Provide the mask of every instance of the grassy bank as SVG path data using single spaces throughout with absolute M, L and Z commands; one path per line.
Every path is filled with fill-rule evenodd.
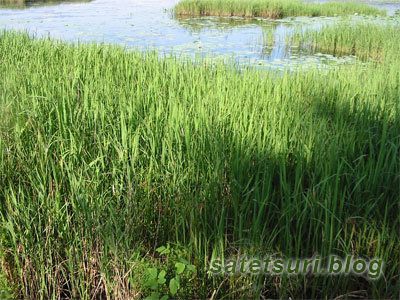
M 399 195 L 400 61 L 365 70 L 358 66 L 322 73 L 315 71 L 261 76 L 257 71 L 234 72 L 221 65 L 210 67 L 183 62 L 176 58 L 161 58 L 152 53 L 126 52 L 123 48 L 98 45 L 70 45 L 49 40 L 33 39 L 24 34 L 0 33 L 0 241 L 1 269 L 0 284 L 11 287 L 13 294 L 23 299 L 74 298 L 85 299 L 102 298 L 130 299 L 150 295 L 154 282 L 147 282 L 156 269 L 165 271 L 166 283 L 161 279 L 155 285 L 160 294 L 168 294 L 167 284 L 179 273 L 175 268 L 177 261 L 187 266 L 180 278 L 180 287 L 173 298 L 239 297 L 254 298 L 260 294 L 267 298 L 332 298 L 344 295 L 377 298 L 394 298 L 397 292 L 399 257 L 398 205 Z M 351 276 L 283 277 L 210 277 L 205 271 L 210 258 L 231 255 L 239 253 L 277 253 L 287 257 L 311 257 L 314 253 L 383 258 L 386 264 L 384 276 L 376 281 Z M 197 275 L 193 274 L 191 264 L 197 267 Z M 155 249 L 170 244 L 168 249 Z
M 328 24 L 319 30 L 314 30 L 298 31 L 289 38 L 290 43 L 316 52 L 330 53 L 337 56 L 346 55 L 355 55 L 365 60 L 369 58 L 380 61 L 398 61 L 400 53 L 400 26 L 396 25 L 380 25 L 376 23 L 359 23 L 342 22 L 333 26 Z
M 353 14 L 376 15 L 385 15 L 386 12 L 365 4 L 353 2 L 330 2 L 321 4 L 317 3 L 304 3 L 299 0 L 255 0 L 251 1 L 245 0 L 234 0 L 230 1 L 224 0 L 183 0 L 175 6 L 174 10 L 177 15 L 200 16 L 229 16 L 252 17 L 275 18 L 283 18 L 293 16 L 307 16 L 311 17 L 320 16 L 341 16 Z

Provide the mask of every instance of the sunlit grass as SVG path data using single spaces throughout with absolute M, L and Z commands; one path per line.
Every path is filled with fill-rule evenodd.
M 370 58 L 380 61 L 389 60 L 398 62 L 400 53 L 400 25 L 381 25 L 377 23 L 365 22 L 341 22 L 334 25 L 326 25 L 322 28 L 318 30 L 310 29 L 305 31 L 299 30 L 289 37 L 289 43 L 314 51 L 333 54 L 337 56 L 346 55 L 355 55 L 364 60 Z
M 185 248 L 191 262 L 198 267 L 198 275 L 179 297 L 187 299 L 212 297 L 257 298 L 260 293 L 266 298 L 333 298 L 348 294 L 374 298 L 395 298 L 397 291 L 399 259 L 398 203 L 399 199 L 400 147 L 400 61 L 379 65 L 372 70 L 357 65 L 322 73 L 318 70 L 277 74 L 261 74 L 254 70 L 236 72 L 222 64 L 206 66 L 171 57 L 163 58 L 154 53 L 128 52 L 121 47 L 98 45 L 71 45 L 46 39 L 32 39 L 25 34 L 5 32 L 0 34 L 0 240 L 2 277 L 8 280 L 18 298 L 51 299 L 127 299 L 146 295 L 142 279 L 143 268 L 159 258 L 154 249 L 168 243 Z M 385 275 L 375 282 L 352 276 L 263 278 L 239 277 L 208 277 L 206 267 L 211 258 L 238 253 L 239 250 L 278 253 L 288 257 L 309 257 L 316 253 L 382 258 L 386 262 Z
M 385 11 L 376 8 L 362 3 L 352 2 L 330 2 L 321 4 L 317 3 L 305 3 L 298 0 L 228 0 L 183 0 L 175 6 L 174 10 L 177 15 L 204 16 L 229 16 L 252 17 L 275 18 L 283 18 L 293 16 L 307 16 L 311 17 L 320 16 L 340 16 L 353 14 L 376 15 L 386 15 Z

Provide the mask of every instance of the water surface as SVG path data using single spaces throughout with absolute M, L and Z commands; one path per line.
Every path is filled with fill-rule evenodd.
M 298 17 L 279 20 L 232 18 L 204 17 L 192 18 L 175 18 L 170 11 L 179 0 L 95 0 L 90 2 L 74 3 L 61 3 L 57 5 L 36 5 L 18 9 L 0 8 L 0 28 L 23 30 L 42 36 L 48 36 L 69 41 L 98 42 L 122 44 L 132 48 L 143 50 L 154 49 L 162 53 L 173 53 L 177 55 L 192 56 L 207 56 L 223 58 L 232 58 L 243 66 L 272 67 L 282 68 L 290 66 L 319 64 L 325 65 L 331 62 L 340 63 L 352 63 L 356 58 L 351 56 L 338 58 L 320 53 L 310 53 L 287 44 L 285 37 L 293 28 L 299 27 L 306 28 L 313 27 L 317 28 L 324 24 L 337 21 L 339 18 L 320 17 L 316 18 Z M 400 8 L 400 4 L 390 4 L 392 14 L 396 9 Z M 380 7 L 386 7 L 388 3 L 372 3 Z

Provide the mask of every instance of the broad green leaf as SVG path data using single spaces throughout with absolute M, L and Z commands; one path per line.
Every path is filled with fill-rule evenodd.
M 174 278 L 170 280 L 169 285 L 169 289 L 171 294 L 174 295 L 176 294 L 179 288 L 180 287 L 179 282 L 176 278 Z
M 160 284 L 164 284 L 166 281 L 165 277 L 166 273 L 163 269 L 162 272 L 161 270 L 158 276 L 158 283 Z
M 149 276 L 149 279 L 155 279 L 157 278 L 157 274 L 158 274 L 157 268 L 149 268 L 148 267 L 147 272 Z
M 185 269 L 186 265 L 185 267 L 185 264 L 179 262 L 175 264 L 175 266 L 177 269 L 177 274 L 181 274 Z
M 170 250 L 164 246 L 162 246 L 156 249 L 156 251 L 160 253 L 162 255 L 169 254 L 170 252 Z
M 147 286 L 154 290 L 158 288 L 158 283 L 157 279 L 150 279 L 146 281 L 145 284 Z
M 157 292 L 153 292 L 151 295 L 143 299 L 146 300 L 159 300 L 159 298 L 160 294 Z
M 160 278 L 156 281 L 160 284 L 164 284 L 166 281 L 166 279 L 164 278 Z

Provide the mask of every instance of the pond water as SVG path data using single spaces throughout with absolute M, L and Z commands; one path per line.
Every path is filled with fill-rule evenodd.
M 338 64 L 354 62 L 356 58 L 351 56 L 338 58 L 320 53 L 309 53 L 286 44 L 285 36 L 298 25 L 304 28 L 317 27 L 340 19 L 324 17 L 315 18 L 299 17 L 279 20 L 257 19 L 205 17 L 189 18 L 175 18 L 170 10 L 179 0 L 96 0 L 88 2 L 73 2 L 38 4 L 30 6 L 14 8 L 0 8 L 0 28 L 26 30 L 33 34 L 58 38 L 69 41 L 100 42 L 121 44 L 142 50 L 153 49 L 162 53 L 196 57 L 201 56 L 226 59 L 234 59 L 238 64 L 246 66 L 286 68 L 300 65 L 326 65 L 331 62 Z M 391 15 L 400 8 L 400 4 L 391 4 L 379 2 L 371 4 L 388 9 Z M 369 19 L 378 19 L 373 16 Z

